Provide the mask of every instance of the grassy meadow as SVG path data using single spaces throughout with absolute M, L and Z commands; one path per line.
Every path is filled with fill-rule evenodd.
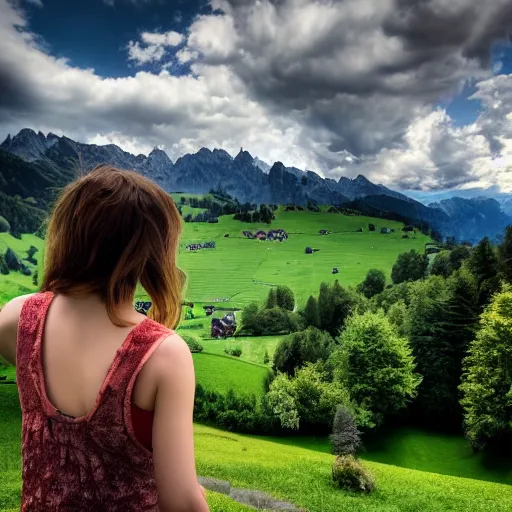
M 442 511 L 467 512 L 507 511 L 512 509 L 512 486 L 420 471 L 368 460 L 364 462 L 365 466 L 376 475 L 378 486 L 376 492 L 370 496 L 361 496 L 335 489 L 331 484 L 330 469 L 333 457 L 323 449 L 327 446 L 324 440 L 293 438 L 265 438 L 233 434 L 196 424 L 195 435 L 197 466 L 199 475 L 230 481 L 233 486 L 248 489 L 255 489 L 266 492 L 277 498 L 292 502 L 310 512 L 375 512 L 379 511 L 436 512 Z M 0 385 L 0 473 L 2 477 L 0 487 L 0 510 L 12 512 L 19 509 L 21 487 L 20 458 L 20 436 L 21 420 L 16 387 L 11 385 Z M 208 493 L 208 501 L 212 512 L 239 512 L 253 510 L 216 493 Z M 14 376 L 14 369 L 0 370 L 0 375 Z
M 193 355 L 194 364 L 197 382 L 207 389 L 223 393 L 229 391 L 230 389 L 235 390 L 240 394 L 244 394 L 260 396 L 263 394 L 263 382 L 269 370 L 267 367 L 239 360 L 238 358 L 226 357 L 222 355 L 203 353 Z
M 188 274 L 186 299 L 195 303 L 205 304 L 220 300 L 226 301 L 225 305 L 240 307 L 252 301 L 262 301 L 268 293 L 269 287 L 282 284 L 289 286 L 294 292 L 298 303 L 302 305 L 310 294 L 317 293 L 322 281 L 331 283 L 337 278 L 343 286 L 356 285 L 363 280 L 369 268 L 379 268 L 390 276 L 392 266 L 400 253 L 413 249 L 422 252 L 429 238 L 419 233 L 415 238 L 402 239 L 401 224 L 397 222 L 365 217 L 354 217 L 337 214 L 304 212 L 287 212 L 280 208 L 272 225 L 244 223 L 234 220 L 229 216 L 220 217 L 218 224 L 196 223 L 185 223 L 180 247 L 179 264 Z M 0 302 L 35 289 L 31 278 L 12 273 L 8 276 L 0 276 Z M 22 240 L 18 240 L 5 233 L 0 235 L 0 252 L 9 245 L 21 258 L 32 244 L 40 250 L 35 257 L 41 262 L 44 242 L 33 235 L 23 235 Z M 280 228 L 286 230 L 290 238 L 282 243 L 246 239 L 242 234 L 243 230 L 267 230 Z M 215 241 L 217 248 L 190 252 L 185 249 L 186 244 Z M 380 227 L 394 228 L 397 232 L 387 235 L 380 234 Z M 307 256 L 304 249 L 308 246 L 320 250 Z M 368 232 L 368 223 L 374 223 L 378 229 L 374 232 Z M 333 233 L 327 236 L 318 235 L 321 228 Z M 333 267 L 339 267 L 340 273 L 335 275 L 331 273 Z M 356 231 L 361 227 L 365 230 L 362 234 Z

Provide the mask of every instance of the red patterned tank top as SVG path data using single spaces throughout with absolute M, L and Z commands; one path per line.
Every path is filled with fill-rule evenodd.
M 124 511 L 158 511 L 158 503 L 154 473 L 152 453 L 136 439 L 132 424 L 132 393 L 136 378 L 143 366 L 158 345 L 173 332 L 148 318 L 133 328 L 117 352 L 92 410 L 85 417 L 71 418 L 58 412 L 47 397 L 41 355 L 45 318 L 53 297 L 52 293 L 40 293 L 27 299 L 21 313 L 18 331 L 17 356 L 17 377 L 22 413 L 22 470 L 23 482 L 21 510 L 29 512 L 78 511 Z

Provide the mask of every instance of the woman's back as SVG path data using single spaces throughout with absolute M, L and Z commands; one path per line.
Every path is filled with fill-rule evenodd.
M 118 327 L 112 324 L 102 304 L 90 297 L 74 297 L 58 296 L 52 302 L 45 323 L 41 352 L 48 399 L 57 409 L 70 416 L 77 417 L 86 416 L 94 406 L 108 371 L 118 351 L 134 329 L 148 318 L 131 308 L 124 315 L 133 325 Z M 151 380 L 151 371 L 143 371 L 137 379 L 134 389 L 134 402 L 140 409 L 153 410 L 156 391 L 156 387 Z M 174 334 L 171 330 L 166 330 L 168 335 Z
M 90 340 L 96 318 L 86 315 L 92 322 L 81 334 L 77 329 L 82 321 L 73 319 L 74 309 L 70 308 L 69 317 L 63 317 L 59 328 L 59 309 L 70 307 L 56 299 L 55 310 L 51 307 L 53 294 L 45 293 L 29 297 L 23 306 L 18 326 L 17 373 L 23 417 L 22 447 L 23 465 L 23 495 L 22 510 L 158 510 L 158 498 L 151 452 L 136 440 L 131 422 L 131 407 L 133 388 L 142 364 L 170 333 L 168 329 L 146 318 L 128 331 L 125 340 L 115 346 L 115 336 L 113 332 L 104 349 L 100 345 L 102 336 L 100 331 L 95 342 Z

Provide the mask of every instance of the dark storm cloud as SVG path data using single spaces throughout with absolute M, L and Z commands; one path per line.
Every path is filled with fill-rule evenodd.
M 27 83 L 19 69 L 14 69 L 11 67 L 0 65 L 0 111 L 4 116 L 8 110 L 24 110 L 29 112 L 37 108 L 37 99 L 29 84 Z
M 356 155 L 375 154 L 383 148 L 397 146 L 409 123 L 422 109 L 458 92 L 467 80 L 488 77 L 492 43 L 509 35 L 512 24 L 512 0 L 340 0 L 328 1 L 282 0 L 278 1 L 212 0 L 213 7 L 221 10 L 232 23 L 226 23 L 226 41 L 234 41 L 229 51 L 211 50 L 206 21 L 191 27 L 191 49 L 198 51 L 203 63 L 227 65 L 241 78 L 256 100 L 263 103 L 274 112 L 295 112 L 304 123 L 304 130 L 311 134 L 319 130 L 330 133 L 322 142 L 333 152 L 345 149 Z M 322 158 L 327 169 L 332 163 L 330 158 Z
M 388 18 L 383 25 L 383 29 L 388 35 L 401 37 L 407 48 L 411 51 L 427 55 L 431 49 L 437 52 L 452 48 L 460 49 L 465 57 L 478 59 L 484 67 L 490 65 L 490 47 L 498 39 L 505 39 L 510 36 L 512 20 L 512 2 L 508 0 L 497 0 L 480 2 L 461 0 L 397 0 L 397 8 Z

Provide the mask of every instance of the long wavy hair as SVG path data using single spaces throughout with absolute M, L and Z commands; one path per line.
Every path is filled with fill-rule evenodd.
M 176 257 L 182 226 L 180 214 L 170 196 L 154 183 L 134 172 L 120 170 L 110 165 L 103 165 L 97 167 L 90 173 L 67 186 L 57 202 L 50 219 L 47 234 L 42 291 L 66 294 L 78 294 L 91 293 L 98 294 L 105 303 L 108 315 L 114 324 L 120 326 L 129 325 L 119 317 L 117 305 L 134 300 L 137 285 L 141 285 L 151 298 L 153 304 L 148 315 L 158 322 L 172 328 L 176 326 L 180 318 L 183 287 L 185 283 L 185 275 L 177 266 Z

